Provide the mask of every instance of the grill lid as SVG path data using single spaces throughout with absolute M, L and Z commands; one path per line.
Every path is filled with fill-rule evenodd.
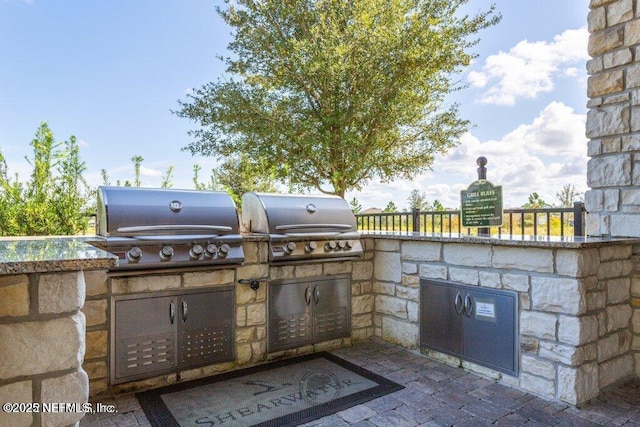
M 242 222 L 245 229 L 251 232 L 275 235 L 300 236 L 310 236 L 319 235 L 328 236 L 357 231 L 357 222 L 347 202 L 339 196 L 259 193 L 252 192 L 243 194 L 242 201 Z
M 98 188 L 96 235 L 104 237 L 133 237 L 143 240 L 155 240 L 165 238 L 169 235 L 179 240 L 180 236 L 192 238 L 198 237 L 205 238 L 238 233 L 239 224 L 235 205 L 230 195 L 224 192 L 144 188 L 134 187 L 113 187 L 103 186 Z

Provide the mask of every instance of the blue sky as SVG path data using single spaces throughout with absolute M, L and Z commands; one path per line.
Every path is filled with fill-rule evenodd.
M 193 164 L 202 166 L 201 179 L 206 180 L 215 163 L 211 158 L 193 157 L 180 149 L 190 142 L 187 132 L 193 124 L 170 113 L 192 88 L 217 79 L 225 70 L 216 55 L 225 54 L 231 31 L 223 24 L 213 8 L 222 1 L 189 0 L 185 1 L 114 0 L 98 2 L 75 0 L 0 0 L 0 150 L 6 157 L 10 172 L 26 179 L 31 171 L 24 155 L 30 155 L 29 143 L 41 121 L 46 121 L 60 142 L 75 134 L 81 145 L 81 155 L 88 165 L 87 179 L 92 186 L 101 185 L 100 169 L 106 169 L 112 182 L 133 180 L 132 156 L 142 155 L 142 186 L 159 186 L 162 174 L 170 164 L 174 166 L 174 188 L 192 188 Z M 412 181 L 399 180 L 386 184 L 371 182 L 360 191 L 347 192 L 347 198 L 356 197 L 364 207 L 384 207 L 391 199 L 400 209 L 406 206 L 409 192 L 417 188 L 451 208 L 459 205 L 459 191 L 476 178 L 475 157 L 488 156 L 488 180 L 503 186 L 506 206 L 518 206 L 525 202 L 528 194 L 536 190 L 547 202 L 554 202 L 556 192 L 566 184 L 574 184 L 581 192 L 586 190 L 586 139 L 583 134 L 586 111 L 586 20 L 589 0 L 471 0 L 464 10 L 473 13 L 495 3 L 503 18 L 498 25 L 482 32 L 474 52 L 480 56 L 461 77 L 470 87 L 451 96 L 450 102 L 459 102 L 462 115 L 476 124 L 448 156 L 438 159 L 432 168 Z

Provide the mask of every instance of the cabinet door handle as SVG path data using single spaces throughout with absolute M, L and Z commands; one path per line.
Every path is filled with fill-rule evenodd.
M 473 302 L 471 297 L 468 293 L 465 298 L 464 309 L 465 314 L 467 317 L 471 317 L 473 310 Z
M 309 305 L 311 302 L 311 287 L 308 286 L 305 291 L 305 299 L 306 305 Z
M 173 324 L 174 324 L 175 318 L 176 313 L 175 304 L 172 300 L 170 303 L 170 323 Z
M 182 317 L 183 323 L 187 321 L 188 308 L 187 303 L 184 299 L 182 302 Z
M 457 314 L 460 315 L 463 313 L 464 307 L 463 300 L 462 296 L 460 292 L 457 292 L 454 299 L 454 307 Z
M 317 286 L 315 287 L 314 288 L 314 301 L 317 305 L 318 304 L 320 297 L 320 292 Z

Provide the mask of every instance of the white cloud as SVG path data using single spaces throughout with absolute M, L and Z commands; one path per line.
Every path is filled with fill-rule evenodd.
M 544 108 L 531 124 L 523 124 L 505 136 L 502 140 L 513 145 L 524 144 L 531 150 L 541 154 L 554 155 L 572 155 L 582 151 L 586 153 L 585 124 L 586 116 L 575 114 L 573 109 L 560 102 L 552 102 Z
M 522 41 L 508 51 L 489 56 L 486 60 L 481 71 L 473 71 L 469 73 L 468 77 L 472 85 L 479 88 L 488 88 L 482 95 L 478 102 L 487 104 L 514 105 L 517 99 L 524 98 L 536 98 L 540 93 L 551 92 L 554 88 L 554 79 L 561 76 L 574 77 L 579 76 L 579 69 L 575 65 L 582 64 L 589 59 L 587 51 L 588 33 L 586 28 L 571 30 L 567 30 L 560 34 L 555 36 L 552 42 L 540 41 L 536 42 Z
M 163 172 L 157 169 L 155 169 L 147 167 L 141 165 L 140 168 L 140 175 L 146 177 L 161 177 L 163 173 Z
M 586 141 L 584 134 L 585 115 L 576 114 L 573 109 L 560 102 L 551 102 L 530 123 L 520 125 L 497 140 L 481 141 L 470 133 L 463 135 L 459 145 L 445 157 L 438 157 L 432 171 L 411 182 L 388 184 L 374 182 L 361 191 L 348 195 L 359 199 L 364 208 L 374 206 L 383 208 L 392 199 L 400 209 L 406 206 L 406 200 L 411 190 L 415 188 L 425 192 L 429 201 L 437 199 L 446 207 L 458 208 L 460 203 L 460 191 L 477 178 L 476 159 L 481 156 L 488 157 L 487 178 L 495 184 L 503 186 L 505 208 L 521 206 L 532 192 L 538 192 L 547 203 L 556 203 L 556 194 L 565 184 L 573 184 L 580 193 L 586 191 Z

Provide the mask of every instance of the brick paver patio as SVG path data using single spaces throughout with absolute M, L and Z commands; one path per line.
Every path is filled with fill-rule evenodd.
M 475 426 L 482 425 L 515 426 L 523 425 L 532 426 L 640 426 L 640 379 L 633 379 L 610 389 L 581 408 L 546 400 L 465 371 L 436 362 L 417 353 L 389 344 L 371 340 L 333 351 L 334 354 L 404 385 L 405 389 L 311 422 L 304 426 L 355 426 L 359 427 L 374 426 Z M 115 398 L 99 400 L 104 403 L 114 405 L 119 413 L 89 415 L 80 422 L 81 426 L 116 426 L 121 427 L 149 425 L 134 395 L 126 395 Z

